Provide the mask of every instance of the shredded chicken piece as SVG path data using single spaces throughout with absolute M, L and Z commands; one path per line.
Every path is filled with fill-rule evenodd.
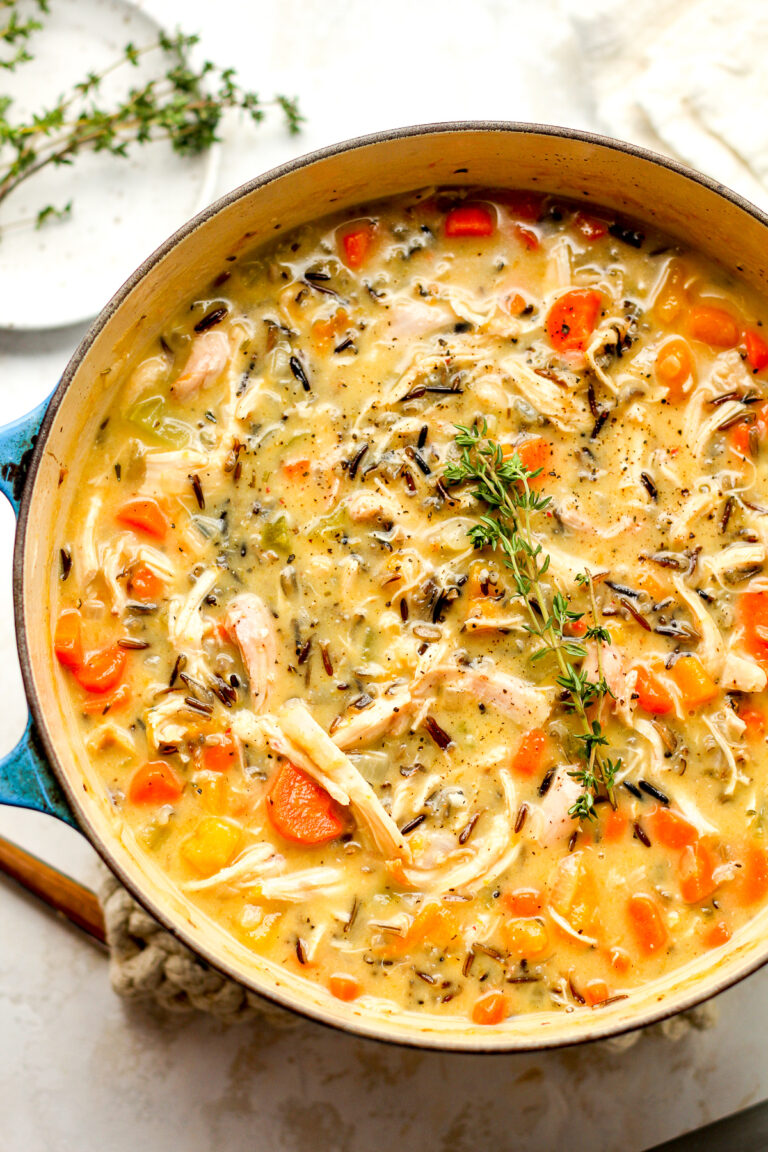
M 701 458 L 712 436 L 724 425 L 734 417 L 744 412 L 744 407 L 739 401 L 731 400 L 720 405 L 706 418 L 701 421 L 697 430 L 695 437 L 692 442 L 692 453 L 697 460 Z
M 275 851 L 274 846 L 267 842 L 258 842 L 244 850 L 233 863 L 206 878 L 187 882 L 181 886 L 188 891 L 201 891 L 220 886 L 242 887 L 251 885 L 255 879 L 281 871 L 285 864 L 285 859 Z
M 169 604 L 168 619 L 168 634 L 172 645 L 178 650 L 188 648 L 201 649 L 203 633 L 203 624 L 200 612 L 203 602 L 215 585 L 219 575 L 218 570 L 213 567 L 203 571 L 185 597 L 172 599 Z
M 578 532 L 582 532 L 591 537 L 610 539 L 622 534 L 637 525 L 637 521 L 630 515 L 624 515 L 607 526 L 597 524 L 590 520 L 579 511 L 574 500 L 557 503 L 557 517 L 565 526 Z
M 277 636 L 273 618 L 261 598 L 254 593 L 247 592 L 238 594 L 230 603 L 226 615 L 226 626 L 237 642 L 249 679 L 249 687 L 254 710 L 258 712 L 265 707 L 274 679 L 277 660 Z
M 687 586 L 681 576 L 677 575 L 672 578 L 678 595 L 687 604 L 702 636 L 696 652 L 707 670 L 715 679 L 719 679 L 725 655 L 724 642 L 717 626 L 698 595 Z
M 729 545 L 714 555 L 703 557 L 702 566 L 710 572 L 722 587 L 729 587 L 724 580 L 725 573 L 743 571 L 758 567 L 766 562 L 766 546 L 762 543 L 740 543 Z
M 266 877 L 258 881 L 257 886 L 263 899 L 281 902 L 297 903 L 316 895 L 332 895 L 335 891 L 340 891 L 345 881 L 345 874 L 342 869 L 329 866 L 318 866 L 286 874 Z
M 616 349 L 619 343 L 623 340 L 631 325 L 631 320 L 622 315 L 607 318 L 593 334 L 584 354 L 587 363 L 597 378 L 607 390 L 614 394 L 618 391 L 616 382 L 605 372 L 599 362 L 598 357 L 610 348 Z
M 729 773 L 727 782 L 724 788 L 724 795 L 733 796 L 737 783 L 748 783 L 748 779 L 740 772 L 733 752 L 732 745 L 744 731 L 744 725 L 730 708 L 711 715 L 702 715 L 702 721 L 710 732 L 715 743 L 720 750 L 722 754 Z M 737 731 L 740 723 L 741 731 Z
M 136 753 L 136 746 L 134 738 L 130 731 L 112 721 L 108 721 L 100 725 L 87 735 L 84 742 L 89 751 L 102 751 L 109 747 L 116 747 L 132 755 Z
M 404 689 L 387 696 L 380 697 L 373 705 L 344 723 L 334 731 L 332 738 L 337 747 L 344 751 L 361 743 L 375 740 L 408 715 L 412 700 L 410 692 Z
M 630 666 L 622 652 L 611 645 L 600 643 L 600 655 L 604 677 L 612 696 L 608 703 L 619 720 L 628 727 L 633 727 L 636 702 L 633 698 L 637 680 L 637 671 Z M 596 683 L 600 679 L 597 642 L 587 642 L 586 647 L 587 653 L 581 669 Z
M 572 390 L 536 372 L 526 364 L 518 360 L 507 358 L 503 363 L 504 372 L 516 391 L 542 415 L 546 417 L 562 431 L 571 432 L 582 432 L 591 429 L 594 421 L 584 397 Z
M 392 498 L 382 493 L 365 491 L 358 491 L 348 497 L 346 501 L 346 507 L 350 517 L 355 523 L 375 521 L 393 521 L 401 512 L 401 508 Z
M 176 692 L 165 696 L 160 701 L 147 710 L 144 716 L 148 741 L 155 751 L 166 745 L 179 745 L 185 741 L 191 727 L 195 721 L 185 702 L 183 692 Z
M 101 495 L 96 495 L 91 498 L 80 535 L 78 548 L 80 575 L 83 586 L 86 587 L 97 575 L 101 565 L 98 549 L 96 543 L 96 524 L 100 514 L 103 501 Z
M 768 677 L 764 669 L 755 662 L 729 649 L 726 654 L 720 675 L 720 685 L 724 691 L 736 691 L 748 693 L 763 692 L 768 684 Z
M 431 668 L 420 679 L 413 690 L 413 696 L 421 695 L 437 682 L 442 682 L 448 690 L 470 694 L 483 703 L 494 707 L 520 725 L 539 727 L 546 719 L 552 708 L 554 690 L 550 688 L 539 688 L 520 678 L 499 670 L 492 666 L 464 667 L 457 664 L 443 664 Z
M 578 799 L 582 792 L 582 785 L 569 773 L 574 769 L 574 765 L 560 765 L 556 770 L 549 789 L 540 805 L 531 806 L 531 817 L 528 822 L 530 832 L 544 847 L 548 847 L 572 832 L 578 826 L 569 810 Z
M 184 370 L 171 387 L 171 391 L 178 400 L 188 400 L 195 394 L 216 381 L 226 368 L 230 354 L 230 343 L 226 334 L 219 329 L 204 332 L 195 337 Z
M 336 746 L 301 702 L 295 701 L 286 705 L 279 714 L 278 723 L 288 739 L 294 743 L 315 768 L 313 774 L 317 777 L 317 768 L 325 780 L 330 779 L 347 794 L 353 811 L 367 826 L 380 851 L 389 858 L 410 859 L 410 850 L 406 841 L 384 808 L 371 787 L 341 750 Z

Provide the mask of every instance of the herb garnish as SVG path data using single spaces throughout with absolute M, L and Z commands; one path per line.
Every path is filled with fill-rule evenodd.
M 460 460 L 447 464 L 443 476 L 449 484 L 474 483 L 473 496 L 489 508 L 467 532 L 476 550 L 488 547 L 500 553 L 513 578 L 513 594 L 523 602 L 529 619 L 526 630 L 540 641 L 530 659 L 554 658 L 558 672 L 556 683 L 565 692 L 565 706 L 577 716 L 581 731 L 575 735 L 582 765 L 570 773 L 582 785 L 583 791 L 569 813 L 579 819 L 593 818 L 596 798 L 606 796 L 615 807 L 614 787 L 621 760 L 610 760 L 605 751 L 608 743 L 598 719 L 589 717 L 588 710 L 611 694 L 603 671 L 601 644 L 610 642 L 610 634 L 601 623 L 592 580 L 588 571 L 576 579 L 588 592 L 592 622 L 584 636 L 597 642 L 598 680 L 590 680 L 587 673 L 576 666 L 586 657 L 586 647 L 576 639 L 566 636 L 566 628 L 585 615 L 569 608 L 568 598 L 543 584 L 551 559 L 533 535 L 533 517 L 547 510 L 552 499 L 531 488 L 531 483 L 542 471 L 527 469 L 516 452 L 506 456 L 502 445 L 489 437 L 486 422 L 470 427 L 457 425 L 456 444 L 462 451 Z
M 39 111 L 26 123 L 13 123 L 8 114 L 13 100 L 6 94 L 0 94 L 0 145 L 7 156 L 0 165 L 0 204 L 24 182 L 46 167 L 70 164 L 79 153 L 88 150 L 125 158 L 129 146 L 166 138 L 176 152 L 185 155 L 198 155 L 219 139 L 217 133 L 225 108 L 241 109 L 255 124 L 264 119 L 265 107 L 259 96 L 238 86 L 234 69 L 218 67 L 208 60 L 196 67 L 189 57 L 199 37 L 178 32 L 172 36 L 161 32 L 155 41 L 139 47 L 129 42 L 118 59 L 100 73 L 92 72 L 49 107 Z M 161 74 L 128 91 L 124 99 L 107 104 L 97 100 L 103 79 L 122 66 L 137 66 L 140 58 L 155 51 L 165 55 Z M 16 0 L 5 0 L 0 7 L 11 10 L 4 24 L 0 14 L 0 47 L 11 46 L 13 55 L 0 58 L 0 67 L 10 71 L 33 58 L 28 48 L 31 35 L 42 27 L 40 19 L 20 21 L 15 12 Z M 296 100 L 278 94 L 272 102 L 281 109 L 290 132 L 297 133 L 302 119 Z M 45 206 L 33 221 L 38 225 L 69 213 L 71 204 L 61 207 Z M 41 16 L 48 13 L 47 0 L 37 0 Z

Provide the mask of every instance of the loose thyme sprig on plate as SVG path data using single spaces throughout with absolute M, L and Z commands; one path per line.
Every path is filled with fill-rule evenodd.
M 0 166 L 0 204 L 28 179 L 46 167 L 69 164 L 83 151 L 105 152 L 125 158 L 129 146 L 166 138 L 178 154 L 196 155 L 214 144 L 225 108 L 240 108 L 255 124 L 263 120 L 266 106 L 257 95 L 238 86 L 233 69 L 222 69 L 207 61 L 195 67 L 189 57 L 199 38 L 179 32 L 172 36 L 161 33 L 155 41 L 141 48 L 129 43 L 115 62 L 100 73 L 93 72 L 50 107 L 35 114 L 28 123 L 13 123 L 9 116 L 11 98 L 0 95 L 0 148 L 7 158 Z M 108 106 L 97 101 L 103 79 L 118 68 L 136 66 L 140 58 L 151 52 L 163 53 L 162 74 L 128 91 L 124 99 Z M 27 44 L 30 33 L 40 26 L 39 20 L 20 24 L 13 11 L 4 29 L 0 26 L 0 40 L 13 45 L 20 37 Z M 290 133 L 297 132 L 302 119 L 296 101 L 280 94 L 271 102 L 282 110 Z M 60 208 L 46 206 L 36 217 L 37 225 L 68 212 L 70 205 Z M 11 68 L 32 58 L 26 47 L 2 65 Z
M 530 483 L 542 470 L 528 470 L 516 452 L 505 456 L 503 446 L 489 437 L 485 421 L 470 428 L 457 425 L 456 444 L 462 451 L 460 460 L 447 465 L 443 474 L 449 484 L 474 483 L 473 495 L 491 511 L 480 515 L 468 533 L 476 549 L 488 547 L 501 553 L 505 565 L 512 573 L 514 594 L 523 601 L 530 620 L 525 629 L 542 643 L 531 653 L 531 659 L 553 658 L 559 671 L 555 682 L 565 692 L 565 706 L 577 716 L 581 730 L 576 736 L 582 766 L 569 773 L 582 784 L 583 792 L 569 812 L 578 819 L 592 818 L 597 797 L 606 796 L 614 806 L 614 783 L 622 761 L 609 759 L 605 751 L 608 743 L 598 719 L 589 717 L 588 710 L 610 694 L 602 666 L 601 643 L 611 643 L 607 629 L 601 623 L 591 575 L 587 572 L 576 578 L 588 590 L 592 621 L 584 636 L 598 643 L 598 679 L 594 682 L 578 665 L 586 655 L 585 645 L 565 634 L 566 627 L 584 616 L 569 608 L 567 597 L 541 583 L 549 568 L 550 558 L 533 534 L 533 517 L 547 510 L 552 499 L 532 489 Z

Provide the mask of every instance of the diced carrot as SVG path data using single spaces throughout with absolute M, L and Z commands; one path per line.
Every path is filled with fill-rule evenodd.
M 293 481 L 297 481 L 306 478 L 309 474 L 311 462 L 308 458 L 302 458 L 287 462 L 282 464 L 282 469 L 287 478 Z
M 341 238 L 344 261 L 350 269 L 357 270 L 362 266 L 371 248 L 374 236 L 374 226 L 367 221 L 343 232 Z
M 704 668 L 699 658 L 694 655 L 686 655 L 676 661 L 670 672 L 672 678 L 676 684 L 680 694 L 682 706 L 688 711 L 692 711 L 715 698 L 718 694 L 718 688 L 714 681 Z
M 385 941 L 380 947 L 382 954 L 391 958 L 410 954 L 415 949 L 423 947 L 434 947 L 444 951 L 456 937 L 458 932 L 457 920 L 453 911 L 442 902 L 431 900 L 422 905 L 404 935 L 388 934 Z
M 202 766 L 206 771 L 225 772 L 236 764 L 238 756 L 237 746 L 231 734 L 227 732 L 221 742 L 214 744 L 208 744 L 203 747 L 201 756 Z
M 667 930 L 658 907 L 653 898 L 645 894 L 639 893 L 630 897 L 627 906 L 628 917 L 638 946 L 644 954 L 649 955 L 660 950 L 665 944 L 667 940 Z
M 591 849 L 586 849 L 573 852 L 559 861 L 550 889 L 550 904 L 577 932 L 586 932 L 593 927 L 596 921 L 598 901 L 598 890 L 590 863 Z
M 688 305 L 688 294 L 686 289 L 687 271 L 681 261 L 674 259 L 670 262 L 663 282 L 654 300 L 652 310 L 656 319 L 665 326 L 671 326 Z
M 663 715 L 671 711 L 673 707 L 673 699 L 665 684 L 661 666 L 647 666 L 641 665 L 636 668 L 637 678 L 635 689 L 640 707 L 653 715 Z
M 82 621 L 79 611 L 72 609 L 65 609 L 60 614 L 57 620 L 54 637 L 54 649 L 58 660 L 64 667 L 74 670 L 80 667 L 83 661 Z
M 745 329 L 743 336 L 747 359 L 750 366 L 754 372 L 759 372 L 768 367 L 768 343 L 756 329 Z
M 559 352 L 582 352 L 595 327 L 602 305 L 602 299 L 599 293 L 590 289 L 572 289 L 558 298 L 549 310 L 546 321 L 547 333 L 552 347 Z
M 73 669 L 73 673 L 78 683 L 87 691 L 100 694 L 106 693 L 117 687 L 124 673 L 126 661 L 126 651 L 117 645 L 112 645 L 102 650 L 89 654 L 78 667 Z
M 755 846 L 751 846 L 747 850 L 742 860 L 742 867 L 740 871 L 737 889 L 738 897 L 743 904 L 750 905 L 763 900 L 768 894 L 768 850 Z
M 122 684 L 112 694 L 100 694 L 94 699 L 86 699 L 79 705 L 82 712 L 92 715 L 102 715 L 112 711 L 118 711 L 130 704 L 131 696 L 131 691 L 128 685 Z
M 348 1002 L 355 1000 L 362 993 L 362 988 L 360 983 L 355 977 L 345 974 L 332 974 L 328 980 L 328 989 L 333 996 L 341 1001 Z
M 151 804 L 162 805 L 176 802 L 183 795 L 184 783 L 171 765 L 164 761 L 159 760 L 146 763 L 133 774 L 128 787 L 128 799 L 135 804 Z
M 610 843 L 614 843 L 620 840 L 626 833 L 628 826 L 628 817 L 626 811 L 620 807 L 615 809 L 607 805 L 605 807 L 605 813 L 602 819 L 602 826 L 603 840 Z
M 311 338 L 314 345 L 320 352 L 327 353 L 339 343 L 344 334 L 350 328 L 350 316 L 344 308 L 339 308 L 328 318 L 319 318 L 313 322 L 311 330 Z
M 140 602 L 148 602 L 158 600 L 163 593 L 164 582 L 154 571 L 145 564 L 139 563 L 132 568 L 128 580 L 128 592 L 133 599 Z
M 751 741 L 755 741 L 761 739 L 765 732 L 768 719 L 765 712 L 752 707 L 742 707 L 738 711 L 739 718 L 742 720 L 746 727 L 745 736 Z
M 605 981 L 599 979 L 595 979 L 588 982 L 583 988 L 582 993 L 587 1005 L 592 1006 L 602 1003 L 609 998 L 610 993 Z
M 541 193 L 525 190 L 500 190 L 492 192 L 492 198 L 498 202 L 504 204 L 507 209 L 512 216 L 530 223 L 536 223 L 541 217 L 544 197 Z
M 125 504 L 117 513 L 117 520 L 160 540 L 165 539 L 169 526 L 168 518 L 156 500 L 149 498 L 138 498 Z
M 448 212 L 445 222 L 445 235 L 449 237 L 481 237 L 493 234 L 495 227 L 494 217 L 490 209 L 482 205 L 476 204 L 463 204 Z
M 744 633 L 744 648 L 749 655 L 768 672 L 768 591 L 744 592 L 739 598 L 737 612 L 739 621 Z
M 552 451 L 550 442 L 542 437 L 535 437 L 524 440 L 516 445 L 514 449 L 524 467 L 530 471 L 540 473 L 529 480 L 530 487 L 535 489 L 544 483 L 543 471 L 550 462 Z
M 507 893 L 502 898 L 505 906 L 513 916 L 527 918 L 535 916 L 543 908 L 543 894 L 535 888 L 520 888 Z
M 193 833 L 181 843 L 180 852 L 185 861 L 200 875 L 209 876 L 227 866 L 238 852 L 242 843 L 242 831 L 237 825 L 215 816 L 209 816 L 200 821 Z
M 617 946 L 610 949 L 608 955 L 608 959 L 611 966 L 617 973 L 625 974 L 630 970 L 632 962 L 628 952 L 620 947 Z
M 512 772 L 519 777 L 532 777 L 540 774 L 544 767 L 549 749 L 549 742 L 547 734 L 543 729 L 534 729 L 523 735 L 523 736 L 512 759 L 511 766 Z
M 587 241 L 594 242 L 606 236 L 608 232 L 608 222 L 602 218 L 578 211 L 574 218 L 574 226 Z
M 732 931 L 726 922 L 721 920 L 707 927 L 702 935 L 702 939 L 706 947 L 713 948 L 719 947 L 727 943 L 732 938 Z
M 317 845 L 336 839 L 345 829 L 340 809 L 324 788 L 296 766 L 286 762 L 279 770 L 267 798 L 267 813 L 277 832 L 287 840 L 308 845 Z
M 503 306 L 510 315 L 515 316 L 521 315 L 527 306 L 527 302 L 523 296 L 519 293 L 512 293 L 504 299 Z
M 529 250 L 533 251 L 539 248 L 540 244 L 539 236 L 531 229 L 519 224 L 514 224 L 514 233 L 517 239 Z
M 714 861 L 711 853 L 705 844 L 698 840 L 684 849 L 678 864 L 681 896 L 686 903 L 698 903 L 710 896 L 717 889 L 717 884 L 713 877 Z
M 656 357 L 655 370 L 659 382 L 668 388 L 668 400 L 676 405 L 686 399 L 687 395 L 685 384 L 693 379 L 694 367 L 694 359 L 688 343 L 682 337 L 672 337 L 659 348 Z
M 504 1021 L 508 1013 L 508 1006 L 506 998 L 501 992 L 492 991 L 479 998 L 473 1006 L 471 1016 L 473 1022 L 480 1025 L 496 1025 Z
M 647 821 L 650 828 L 652 840 L 672 849 L 683 849 L 695 843 L 699 839 L 697 829 L 678 812 L 670 808 L 657 804 L 648 814 Z
M 657 603 L 664 599 L 669 593 L 669 585 L 664 583 L 653 573 L 649 571 L 641 571 L 635 578 L 635 582 L 653 601 Z
M 549 934 L 546 927 L 540 920 L 531 918 L 506 920 L 502 926 L 502 932 L 507 950 L 513 957 L 529 959 L 541 955 L 549 947 Z
M 688 319 L 688 328 L 692 337 L 714 347 L 723 348 L 733 347 L 738 343 L 740 335 L 740 327 L 734 316 L 726 309 L 711 305 L 700 304 L 691 309 Z
M 567 621 L 564 627 L 564 633 L 568 636 L 578 638 L 585 637 L 588 626 L 586 619 L 582 616 L 581 618 Z

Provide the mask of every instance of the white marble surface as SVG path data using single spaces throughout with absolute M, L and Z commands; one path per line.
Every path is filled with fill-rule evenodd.
M 457 1057 L 390 1049 L 303 1024 L 285 1034 L 250 1027 L 225 1030 L 205 1018 L 167 1020 L 122 1005 L 109 989 L 106 960 L 94 947 L 5 883 L 0 883 L 0 1148 L 5 1152 L 71 1152 L 250 1149 L 266 1152 L 331 1150 L 518 1149 L 640 1149 L 768 1096 L 768 972 L 760 973 L 722 997 L 718 1025 L 676 1043 L 648 1036 L 621 1055 L 594 1048 L 525 1057 Z M 292 155 L 354 134 L 409 123 L 456 118 L 532 119 L 595 127 L 590 85 L 580 72 L 567 0 L 476 0 L 472 5 L 446 0 L 388 0 L 387 5 L 358 0 L 217 0 L 152 0 L 144 6 L 164 23 L 202 31 L 204 52 L 237 67 L 248 85 L 299 94 L 309 122 L 301 137 L 288 140 L 275 122 L 258 134 L 231 122 L 223 149 L 219 192 Z M 50 391 L 82 332 L 76 326 L 45 335 L 0 333 L 0 399 L 8 420 L 33 406 Z M 0 746 L 8 749 L 23 728 L 24 702 L 13 646 L 10 574 L 13 522 L 5 505 L 0 512 Z M 88 882 L 97 876 L 95 856 L 77 833 L 36 814 L 0 810 L 0 830 Z M 144 255 L 141 218 L 129 218 L 124 226 L 135 230 L 136 259 Z M 68 272 L 74 293 L 84 269 L 74 259 Z

